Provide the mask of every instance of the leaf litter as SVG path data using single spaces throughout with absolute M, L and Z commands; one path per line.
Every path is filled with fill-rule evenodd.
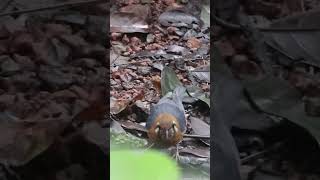
M 36 1 L 26 1 L 22 0 L 0 3 L 1 15 L 0 71 L 1 91 L 0 97 L 1 111 L 1 129 L 0 164 L 8 170 L 1 168 L 2 179 L 52 179 L 66 179 L 66 174 L 71 172 L 72 176 L 68 179 L 84 179 L 91 178 L 102 179 L 107 177 L 103 169 L 108 147 L 106 134 L 102 132 L 107 132 L 105 114 L 106 105 L 104 99 L 106 66 L 107 38 L 106 26 L 97 26 L 99 18 L 104 20 L 107 13 L 101 6 L 106 2 L 90 1 L 81 1 L 63 2 L 54 0 Z M 82 160 L 97 164 L 89 168 Z M 75 155 L 82 150 L 86 154 Z M 37 171 L 42 168 L 48 171 Z M 83 8 L 84 3 L 88 8 Z M 56 161 L 56 165 L 51 164 Z
M 316 170 L 318 166 L 319 154 L 318 106 L 319 90 L 318 71 L 319 67 L 317 38 L 319 29 L 316 19 L 319 14 L 317 8 L 318 1 L 272 1 L 257 0 L 253 1 L 229 1 L 225 5 L 217 3 L 217 13 L 214 18 L 216 25 L 214 35 L 216 49 L 214 58 L 217 62 L 212 65 L 214 82 L 217 84 L 213 90 L 214 111 L 215 122 L 217 127 L 214 126 L 216 141 L 214 145 L 218 148 L 217 155 L 222 158 L 217 160 L 214 178 L 221 179 L 284 179 L 298 179 L 320 177 Z M 234 100 L 225 103 L 226 99 L 219 99 L 223 90 L 223 86 L 231 76 L 234 81 L 229 83 L 240 88 L 225 93 L 233 96 L 238 93 L 237 101 L 241 103 L 237 106 Z M 263 143 L 262 149 L 250 140 L 256 136 L 261 136 L 259 144 Z M 233 13 L 232 9 L 238 5 L 244 7 L 240 10 L 238 6 L 239 14 Z M 231 116 L 230 111 L 234 111 L 237 118 L 221 118 Z M 229 173 L 218 168 L 228 166 Z M 225 30 L 230 30 L 232 34 L 222 34 Z M 242 164 L 239 172 L 238 165 L 240 160 Z M 226 142 L 221 142 L 219 138 L 224 138 Z M 233 110 L 218 109 L 225 107 Z M 227 131 L 221 131 L 227 126 Z M 296 175 L 289 175 L 294 171 Z M 233 136 L 229 134 L 230 128 Z M 232 74 L 225 69 L 231 70 Z M 306 164 L 301 164 L 302 160 Z
M 191 97 L 186 93 L 183 99 L 186 103 L 188 98 L 194 99 L 186 104 L 188 126 L 189 128 L 188 132 L 192 130 L 189 117 L 195 117 L 202 121 L 209 116 L 209 107 L 206 103 L 210 104 L 209 98 L 210 94 L 210 82 L 196 81 L 191 80 L 190 76 L 191 70 L 204 66 L 210 67 L 210 60 L 209 51 L 210 43 L 208 27 L 204 26 L 200 16 L 201 13 L 196 14 L 190 13 L 195 9 L 201 9 L 201 6 L 191 1 L 185 4 L 174 1 L 170 3 L 162 1 L 136 2 L 125 5 L 118 0 L 114 7 L 114 13 L 118 13 L 131 6 L 137 7 L 146 6 L 151 8 L 150 17 L 143 17 L 147 14 L 139 12 L 134 8 L 130 8 L 130 13 L 134 14 L 128 21 L 120 23 L 119 26 L 126 26 L 126 23 L 132 21 L 137 17 L 141 17 L 147 25 L 145 29 L 130 28 L 130 32 L 120 29 L 116 29 L 111 33 L 111 37 L 114 37 L 111 42 L 111 48 L 116 47 L 120 47 L 121 51 L 114 51 L 112 56 L 114 60 L 110 65 L 111 98 L 114 103 L 109 105 L 111 109 L 115 109 L 113 118 L 122 125 L 127 132 L 143 140 L 147 140 L 146 132 L 142 129 L 149 114 L 150 106 L 158 102 L 161 97 L 174 89 L 177 85 L 190 86 L 200 89 L 197 98 Z M 187 151 L 182 155 L 190 160 L 182 164 L 188 167 L 197 162 L 197 158 L 207 159 L 203 162 L 209 166 L 209 158 L 207 155 L 209 152 L 208 144 L 201 144 L 201 138 L 185 138 L 186 142 L 182 142 L 181 147 L 186 148 L 193 145 L 196 154 L 207 154 L 205 155 L 191 158 L 192 154 Z M 204 108 L 199 112 L 200 106 Z M 120 101 L 129 102 L 123 104 Z M 191 175 L 185 174 L 186 178 Z M 206 125 L 210 128 L 210 123 Z M 201 147 L 206 147 L 201 151 Z M 204 103 L 200 100 L 207 101 Z

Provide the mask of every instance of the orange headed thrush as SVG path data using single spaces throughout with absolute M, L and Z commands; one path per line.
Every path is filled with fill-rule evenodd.
M 182 102 L 182 98 L 184 94 L 186 89 L 182 86 L 178 86 L 173 92 L 174 93 L 170 92 L 160 99 L 160 100 L 156 105 L 152 106 L 149 117 L 146 123 L 146 127 L 148 131 L 149 138 L 153 143 L 164 146 L 171 146 L 176 145 L 183 139 L 183 135 L 186 129 L 186 123 L 184 109 Z

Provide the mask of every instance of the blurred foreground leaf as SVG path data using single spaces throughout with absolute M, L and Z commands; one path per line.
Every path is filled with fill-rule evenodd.
M 111 180 L 148 180 L 152 179 L 157 180 L 179 180 L 180 174 L 176 165 L 174 161 L 173 161 L 168 157 L 166 155 L 159 152 L 153 151 L 135 152 L 131 150 L 121 150 L 119 151 L 111 151 L 110 155 L 111 159 L 110 162 L 110 166 Z

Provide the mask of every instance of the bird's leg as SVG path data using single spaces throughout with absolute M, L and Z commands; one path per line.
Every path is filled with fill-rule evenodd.
M 176 144 L 176 151 L 174 155 L 172 156 L 175 157 L 176 161 L 178 162 L 180 158 L 179 153 L 179 144 L 180 143 Z
M 178 163 L 179 157 L 179 142 L 176 146 L 176 160 Z

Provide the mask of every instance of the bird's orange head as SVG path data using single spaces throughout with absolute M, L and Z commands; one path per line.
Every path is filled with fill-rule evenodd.
M 174 116 L 172 114 L 164 113 L 160 113 L 155 119 L 151 126 L 148 130 L 148 135 L 151 141 L 156 142 L 154 143 L 160 144 L 166 146 L 170 146 L 175 145 L 180 142 L 183 138 L 183 134 L 182 134 L 178 119 Z

